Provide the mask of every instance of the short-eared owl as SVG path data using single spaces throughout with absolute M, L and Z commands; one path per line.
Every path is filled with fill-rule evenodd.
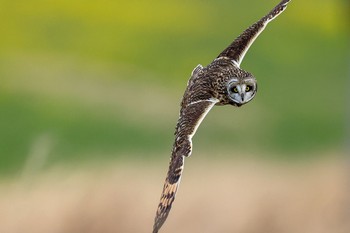
M 238 107 L 247 103 L 253 99 L 257 91 L 257 82 L 253 75 L 241 69 L 240 65 L 246 53 L 259 34 L 263 31 L 267 24 L 284 11 L 290 0 L 282 0 L 276 7 L 265 16 L 248 28 L 237 38 L 211 63 L 205 67 L 198 65 L 193 71 L 190 78 L 182 100 L 180 113 L 175 132 L 175 141 L 173 147 L 169 168 L 158 208 L 156 214 L 153 233 L 157 233 L 165 221 L 169 213 L 179 185 L 184 165 L 184 158 L 190 156 L 192 149 L 192 138 L 203 119 L 214 105 L 232 105 Z

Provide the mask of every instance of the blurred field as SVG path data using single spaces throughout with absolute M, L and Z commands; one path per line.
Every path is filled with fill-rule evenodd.
M 28 2 L 20 0 L 2 0 L 0 7 L 0 233 L 35 233 L 150 232 L 167 167 L 181 98 L 191 71 L 198 64 L 207 65 L 240 33 L 274 6 L 279 0 L 162 1 L 158 0 L 145 1 L 35 0 Z M 304 1 L 293 0 L 286 11 L 275 21 L 271 23 L 251 48 L 242 64 L 242 68 L 254 74 L 259 82 L 259 92 L 254 100 L 243 108 L 215 107 L 206 117 L 193 140 L 193 158 L 187 160 L 184 178 L 173 210 L 163 232 L 318 233 L 350 233 L 348 154 L 350 142 L 349 65 L 349 1 L 340 0 Z
M 346 233 L 350 231 L 349 192 L 348 168 L 339 160 L 326 160 L 315 162 L 289 164 L 258 162 L 254 160 L 237 160 L 219 161 L 196 158 L 187 159 L 184 177 L 175 204 L 162 232 L 195 232 L 210 233 L 215 232 L 226 233 L 230 232 L 251 233 L 293 233 L 297 232 L 320 233 Z M 156 164 L 126 163 L 122 165 L 114 164 L 99 166 L 93 165 L 77 171 L 71 168 L 58 167 L 34 176 L 27 174 L 19 179 L 3 181 L 0 187 L 0 233 L 17 233 L 21 232 L 34 233 L 94 233 L 98 232 L 117 233 L 151 232 L 153 220 L 165 173 L 166 161 Z

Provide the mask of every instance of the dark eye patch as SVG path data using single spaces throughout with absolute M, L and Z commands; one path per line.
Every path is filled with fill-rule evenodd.
M 231 87 L 231 92 L 236 93 L 238 93 L 238 90 L 236 86 L 232 86 L 234 87 Z
M 248 92 L 252 90 L 253 88 L 253 86 L 251 85 L 247 85 L 246 88 L 246 90 L 244 91 Z

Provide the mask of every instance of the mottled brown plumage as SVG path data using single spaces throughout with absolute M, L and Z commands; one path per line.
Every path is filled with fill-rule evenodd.
M 184 159 L 192 154 L 192 138 L 201 122 L 214 105 L 230 105 L 239 107 L 247 103 L 253 99 L 257 91 L 256 79 L 250 73 L 243 70 L 239 67 L 246 52 L 257 37 L 264 29 L 269 22 L 279 15 L 283 11 L 290 0 L 282 0 L 269 14 L 265 16 L 246 30 L 236 39 L 211 63 L 205 67 L 198 65 L 193 71 L 190 78 L 181 103 L 180 115 L 177 124 L 175 132 L 175 141 L 173 147 L 169 168 L 156 214 L 153 233 L 157 233 L 165 221 L 169 213 L 177 191 L 178 189 L 184 165 Z

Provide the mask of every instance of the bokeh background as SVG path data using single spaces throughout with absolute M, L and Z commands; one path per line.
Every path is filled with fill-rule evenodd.
M 268 12 L 278 1 L 239 0 L 195 1 L 151 1 L 35 0 L 1 0 L 0 8 L 0 232 L 8 233 L 17 232 L 150 232 L 168 164 L 181 98 L 192 69 L 198 64 L 207 65 L 242 31 Z M 350 140 L 350 97 L 348 89 L 350 82 L 349 30 L 350 26 L 349 2 L 345 0 L 317 0 L 301 1 L 293 0 L 286 11 L 268 26 L 246 55 L 241 67 L 254 74 L 258 81 L 259 91 L 254 101 L 240 108 L 216 107 L 208 114 L 193 140 L 194 148 L 192 157 L 188 159 L 179 195 L 168 221 L 164 227 L 164 232 L 341 232 L 349 232 L 350 181 L 348 172 Z

